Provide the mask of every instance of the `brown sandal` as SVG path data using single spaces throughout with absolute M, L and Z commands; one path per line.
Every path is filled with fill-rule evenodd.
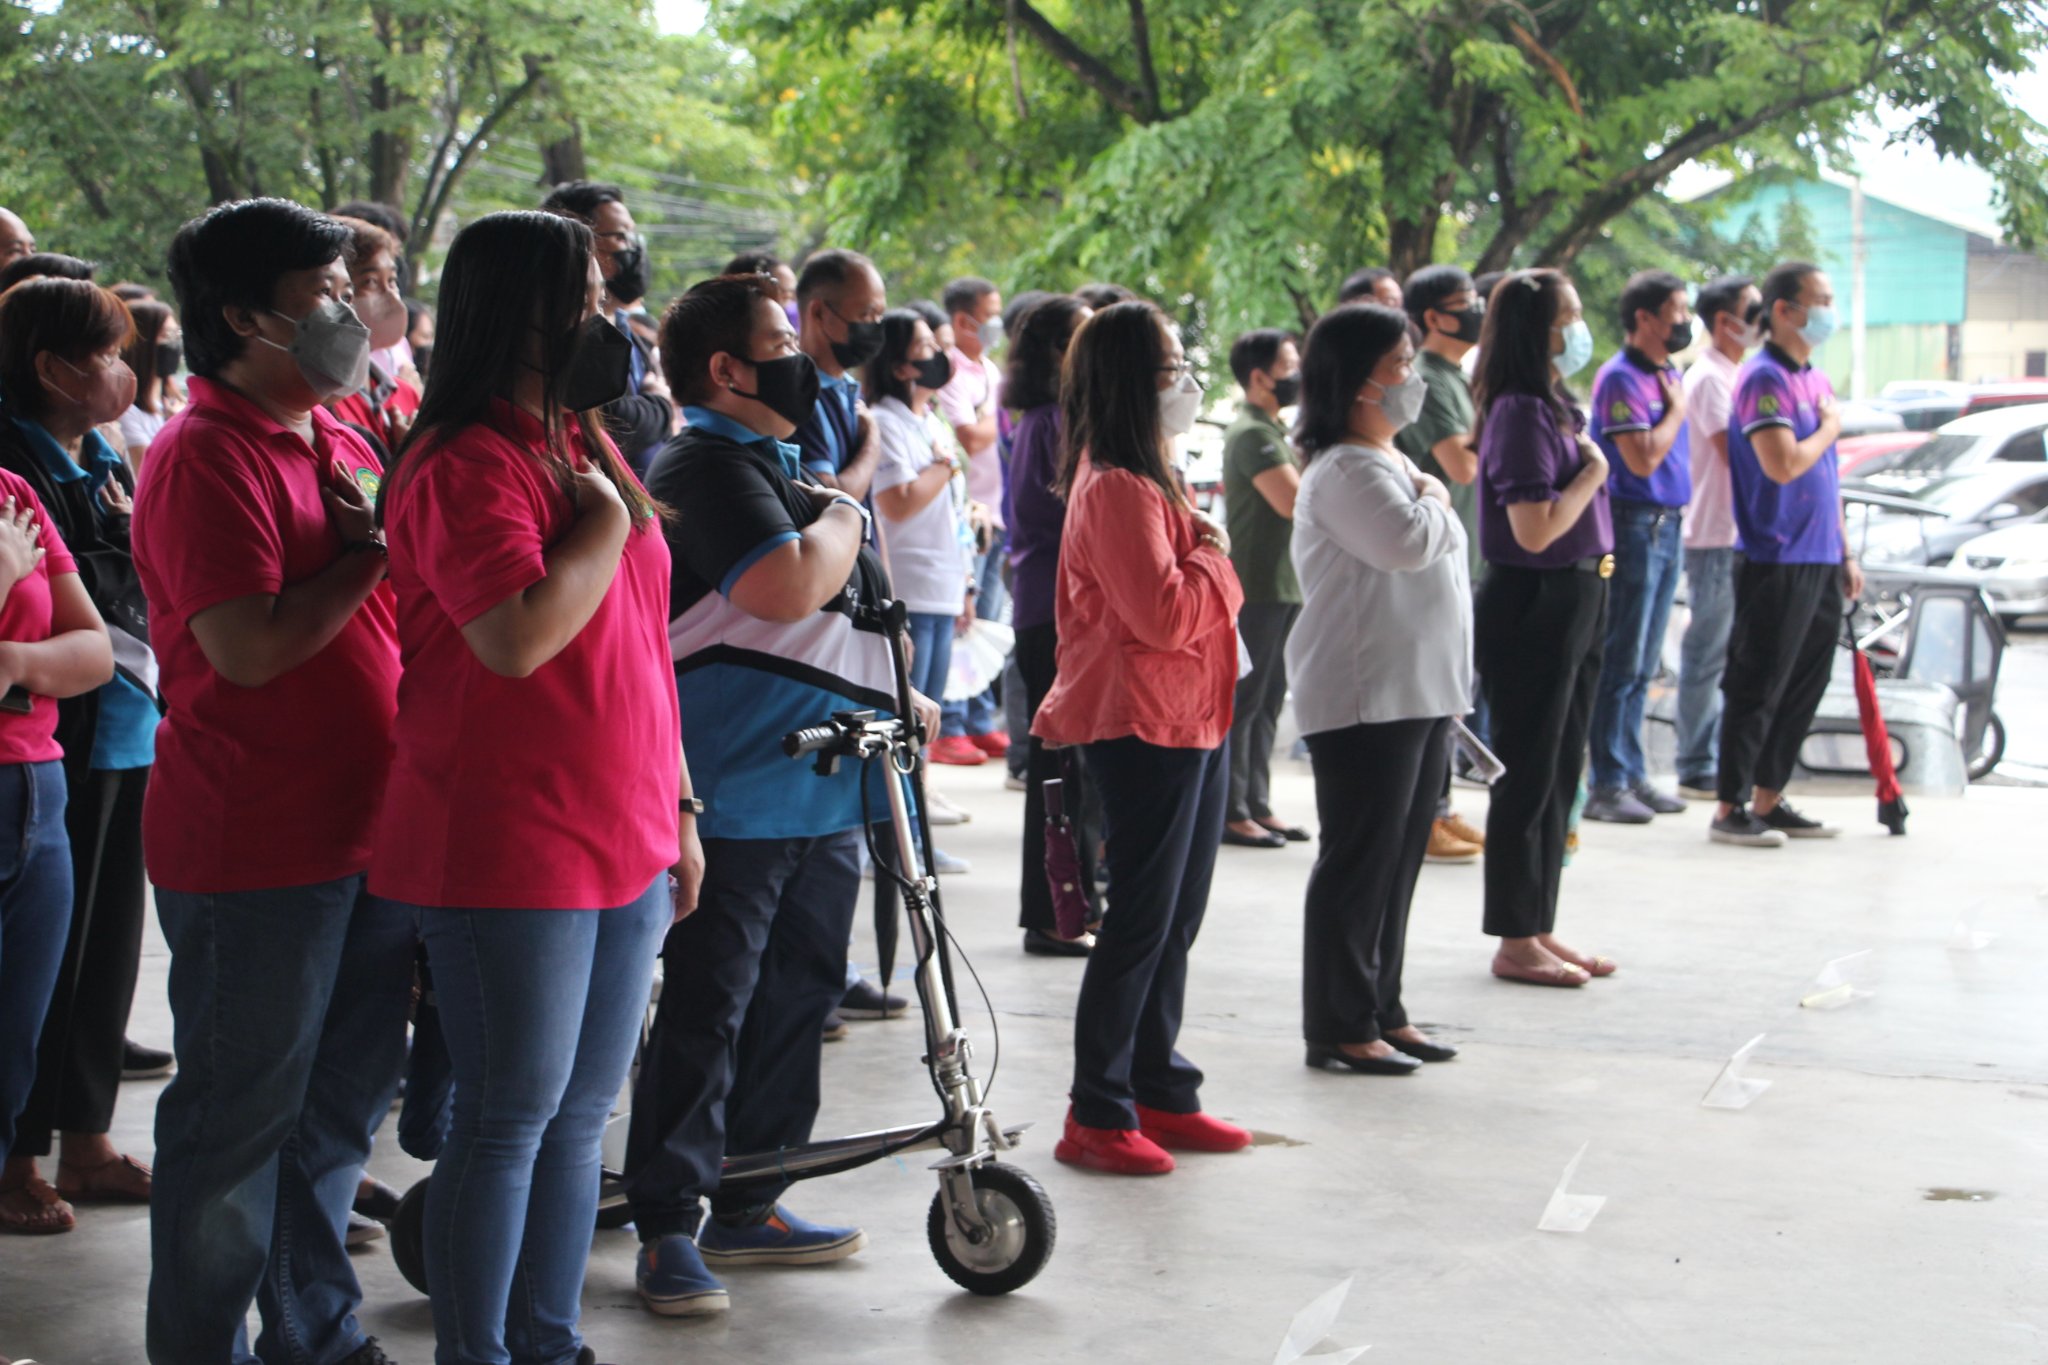
M 43 1235 L 67 1232 L 75 1228 L 75 1214 L 71 1207 L 48 1182 L 37 1176 L 16 1187 L 0 1193 L 0 1230 L 27 1235 Z
M 1492 974 L 1499 979 L 1518 983 L 1549 987 L 1574 988 L 1582 987 L 1592 978 L 1585 970 L 1572 963 L 1561 961 L 1549 968 L 1527 968 L 1495 958 L 1491 968 Z
M 149 1203 L 152 1183 L 152 1169 L 130 1156 L 121 1154 L 88 1168 L 82 1169 L 59 1160 L 57 1194 L 73 1203 Z

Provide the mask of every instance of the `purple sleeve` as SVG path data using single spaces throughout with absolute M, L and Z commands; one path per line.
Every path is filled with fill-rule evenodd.
M 1784 372 L 1773 366 L 1757 365 L 1747 369 L 1740 379 L 1732 406 L 1731 425 L 1738 427 L 1745 436 L 1764 427 L 1775 425 L 1791 426 L 1796 409 L 1794 396 Z
M 1557 499 L 1563 442 L 1548 404 L 1541 399 L 1519 394 L 1505 396 L 1491 405 L 1482 430 L 1479 453 L 1494 500 L 1501 505 Z
M 1619 433 L 1649 430 L 1653 425 L 1652 400 L 1662 400 L 1655 388 L 1656 380 L 1623 361 L 1604 370 L 1592 400 L 1596 434 L 1606 436 Z

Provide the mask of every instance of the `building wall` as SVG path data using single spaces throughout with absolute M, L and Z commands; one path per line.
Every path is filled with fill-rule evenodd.
M 1984 238 L 1972 237 L 1969 242 L 1967 319 L 1962 329 L 1960 378 L 1973 381 L 2048 375 L 2048 259 L 2002 247 Z
M 1960 323 L 1966 317 L 1970 233 L 1865 195 L 1864 204 L 1865 280 L 1869 330 L 1900 325 L 1946 325 Z M 1851 319 L 1852 214 L 1849 189 L 1824 181 L 1764 184 L 1749 191 L 1739 182 L 1721 193 L 1732 205 L 1717 226 L 1722 235 L 1734 238 L 1751 218 L 1761 218 L 1761 230 L 1767 239 L 1775 237 L 1785 199 L 1796 196 L 1811 224 L 1820 260 L 1835 285 L 1838 315 L 1846 332 Z

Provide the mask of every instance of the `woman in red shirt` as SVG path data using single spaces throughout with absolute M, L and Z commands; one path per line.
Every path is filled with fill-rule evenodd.
M 602 1126 L 627 1072 L 664 931 L 693 908 L 702 863 L 681 756 L 677 700 L 667 641 L 670 557 L 653 504 L 590 413 L 625 391 L 630 343 L 598 311 L 601 283 L 589 228 L 549 213 L 497 213 L 477 220 L 452 245 L 440 288 L 438 361 L 413 434 L 382 496 L 402 658 L 393 762 L 370 873 L 373 892 L 418 909 L 456 1083 L 450 1132 L 427 1198 L 425 1256 L 442 1365 L 576 1359 L 581 1288 L 596 1207 Z
M 1084 976 L 1076 1013 L 1076 1061 L 1069 1114 L 1056 1159 L 1116 1173 L 1157 1175 L 1174 1169 L 1165 1145 L 1224 1152 L 1249 1145 L 1250 1133 L 1199 1112 L 1200 1071 L 1174 1049 L 1182 1015 L 1187 956 L 1205 911 L 1227 794 L 1227 741 L 1237 669 L 1235 618 L 1243 597 L 1221 528 L 1192 509 L 1170 463 L 1170 442 L 1190 430 L 1202 400 L 1172 326 L 1151 304 L 1130 301 L 1099 311 L 1073 334 L 1063 395 L 1064 444 L 1057 490 L 1068 500 L 1057 587 L 1058 677 L 1037 712 L 1032 732 L 1051 746 L 1081 745 L 1103 798 L 1112 902 Z

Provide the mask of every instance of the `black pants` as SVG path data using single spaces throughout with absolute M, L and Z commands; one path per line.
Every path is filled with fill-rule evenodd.
M 1113 897 L 1095 948 L 1087 961 L 1075 1015 L 1075 1073 L 1071 1092 L 1076 1120 L 1086 1127 L 1137 1129 L 1136 1104 L 1176 1114 L 1198 1112 L 1202 1072 L 1175 1050 L 1184 1007 L 1188 955 L 1205 913 L 1223 820 L 1228 768 L 1228 742 L 1215 750 L 1164 748 L 1130 737 L 1086 744 L 1086 758 L 1102 793 Z
M 1573 569 L 1537 570 L 1495 564 L 1480 591 L 1475 618 L 1475 654 L 1490 715 L 1492 748 L 1507 770 L 1492 787 L 1486 832 L 1484 933 L 1507 938 L 1529 937 L 1554 931 L 1568 818 L 1584 765 L 1603 640 L 1607 585 L 1598 575 Z
M 65 814 L 74 872 L 74 909 L 64 955 L 38 1047 L 37 1072 L 12 1150 L 22 1156 L 43 1156 L 51 1152 L 53 1131 L 103 1135 L 110 1130 L 122 1068 L 125 1033 L 138 977 L 146 899 L 141 830 L 142 806 L 150 768 L 83 773 L 71 793 Z
M 663 950 L 664 988 L 634 1089 L 627 1155 L 628 1194 L 642 1241 L 698 1229 L 701 1197 L 710 1196 L 714 1215 L 738 1217 L 775 1201 L 789 1182 L 771 1179 L 720 1191 L 723 1154 L 761 1152 L 808 1141 L 819 1102 L 822 1022 L 844 995 L 848 938 L 860 887 L 858 829 L 813 838 L 703 841 L 706 865 L 698 909 L 670 930 Z
M 1284 644 L 1302 608 L 1297 603 L 1246 603 L 1241 609 L 1237 624 L 1254 668 L 1236 684 L 1230 745 L 1231 763 L 1226 819 L 1232 822 L 1270 818 L 1270 760 L 1287 688 Z
M 1426 851 L 1447 760 L 1448 718 L 1365 724 L 1308 735 L 1321 839 L 1306 891 L 1303 990 L 1303 1036 L 1307 1042 L 1330 1045 L 1367 1043 L 1410 1022 L 1400 999 L 1409 906 Z
M 1094 873 L 1097 856 L 1089 820 L 1089 785 L 1085 755 L 1073 750 L 1053 751 L 1033 736 L 1028 745 L 1020 883 L 1020 928 L 1056 934 L 1055 918 L 1045 868 L 1043 781 L 1063 778 L 1063 808 L 1076 827 L 1083 886 L 1091 908 L 1090 920 L 1101 917 L 1101 903 Z M 1057 627 L 1043 624 L 1016 632 L 1014 657 L 1023 683 L 1027 713 L 1033 719 L 1056 678 Z
M 1723 803 L 1746 804 L 1754 787 L 1781 792 L 1791 776 L 1801 745 L 1828 684 L 1844 608 L 1839 564 L 1767 564 L 1744 559 L 1736 571 L 1735 608 L 1722 684 L 1724 702 L 1718 762 L 1718 796 Z

